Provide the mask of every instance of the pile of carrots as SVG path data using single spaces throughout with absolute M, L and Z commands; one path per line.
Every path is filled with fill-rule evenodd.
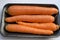
M 55 17 L 51 15 L 57 14 L 55 15 L 57 15 L 58 11 L 58 9 L 51 7 L 44 7 L 36 6 L 32 6 L 18 5 L 13 5 L 8 7 L 6 12 L 10 15 L 12 16 L 6 18 L 5 21 L 10 23 L 13 22 L 11 23 L 16 22 L 16 24 L 10 24 L 6 25 L 5 29 L 10 32 L 15 32 L 24 33 L 37 34 L 42 35 L 40 34 L 45 35 L 51 35 L 55 33 L 53 32 L 59 29 L 59 26 L 57 24 L 53 23 L 55 21 Z

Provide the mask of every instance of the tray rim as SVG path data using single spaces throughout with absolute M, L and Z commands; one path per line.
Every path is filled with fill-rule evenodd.
M 17 4 L 19 5 L 19 4 L 27 4 L 27 3 L 8 3 L 4 5 L 3 10 L 2 10 L 2 15 L 1 15 L 2 17 L 1 17 L 1 27 L 2 27 L 3 23 L 4 20 L 3 20 L 4 19 L 3 16 L 4 16 L 4 13 L 3 10 L 5 11 L 6 9 L 4 10 L 5 7 L 6 7 L 6 5 Z M 40 3 L 37 3 L 38 5 L 53 5 L 57 7 L 58 11 L 59 9 L 56 4 L 40 4 Z M 48 38 L 48 36 L 40 36 L 40 37 L 38 37 L 39 39 L 40 37 L 47 37 Z M 36 4 L 36 3 L 28 3 L 28 4 Z M 49 39 L 50 37 L 56 37 L 56 36 L 49 36 Z M 8 36 L 5 36 L 5 37 L 8 37 Z M 21 37 L 21 38 L 24 38 L 24 37 Z M 0 32 L 4 36 L 1 32 L 1 31 Z M 30 37 L 27 37 L 30 38 Z M 1 30 L 1 29 L 0 30 Z M 12 36 L 11 37 L 12 37 Z M 37 37 L 36 38 L 37 38 Z

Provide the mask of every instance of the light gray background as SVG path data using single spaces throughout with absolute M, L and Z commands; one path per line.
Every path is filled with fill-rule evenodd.
M 1 15 L 3 6 L 8 3 L 37 3 L 42 4 L 40 3 L 45 4 L 56 4 L 58 7 L 60 11 L 60 0 L 0 0 L 0 17 Z M 60 40 L 60 36 L 55 38 L 48 38 L 50 39 L 46 38 L 35 39 L 29 38 L 11 38 L 3 37 L 0 33 L 0 40 Z M 1 16 L 0 19 L 1 21 Z

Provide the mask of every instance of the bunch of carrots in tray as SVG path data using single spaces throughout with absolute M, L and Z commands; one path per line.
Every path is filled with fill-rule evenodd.
M 32 6 L 18 5 L 11 5 L 13 6 L 9 6 L 7 10 L 7 13 L 12 16 L 5 18 L 5 21 L 10 23 L 13 22 L 11 23 L 16 22 L 16 24 L 10 24 L 6 25 L 5 29 L 10 32 L 14 32 L 23 33 L 27 33 L 41 35 L 50 35 L 55 34 L 53 33 L 59 29 L 59 26 L 58 25 L 54 23 L 55 19 L 55 17 L 51 15 L 57 14 L 56 15 L 58 14 L 58 9 L 51 7 L 46 7 L 36 6 Z

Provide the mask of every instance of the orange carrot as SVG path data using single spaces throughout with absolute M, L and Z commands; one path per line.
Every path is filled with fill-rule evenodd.
M 19 5 L 14 5 L 10 6 L 7 10 L 7 13 L 11 15 L 25 15 L 32 14 L 36 14 L 40 15 L 38 14 L 43 15 L 51 15 L 59 13 L 57 12 L 59 11 L 55 8 L 50 7 L 46 7 L 34 6 L 27 6 L 23 5 L 25 6 Z
M 41 29 L 50 30 L 55 31 L 59 29 L 59 26 L 53 23 L 29 23 L 21 22 L 17 22 L 18 24 L 30 27 Z
M 44 23 L 48 23 L 51 22 L 49 23 L 54 22 L 54 17 L 49 15 L 18 15 L 20 16 L 15 16 L 6 18 L 5 21 L 8 22 L 13 22 L 20 21 L 33 22 L 39 22 L 42 23 L 40 22 Z
M 26 26 L 15 24 L 8 24 L 5 28 L 7 31 L 12 32 L 17 32 L 21 33 L 19 32 L 25 33 L 38 34 L 49 35 L 53 34 L 53 31 L 50 30 L 38 29 Z

